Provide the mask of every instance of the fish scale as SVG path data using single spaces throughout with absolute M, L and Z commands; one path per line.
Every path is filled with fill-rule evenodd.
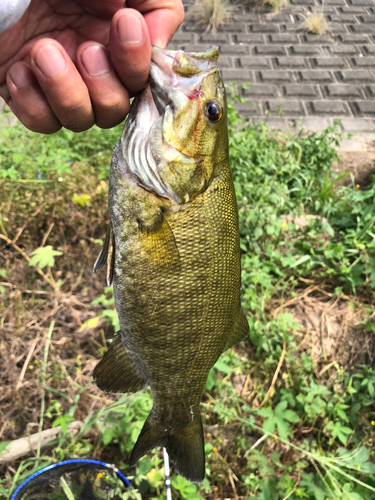
M 146 386 L 150 387 L 154 404 L 130 457 L 131 466 L 154 446 L 165 446 L 179 473 L 191 481 L 202 481 L 205 471 L 203 434 L 199 406 L 209 371 L 224 350 L 239 342 L 248 335 L 248 325 L 240 306 L 240 255 L 237 207 L 229 162 L 225 92 L 216 64 L 218 49 L 199 54 L 189 54 L 153 48 L 149 89 L 133 102 L 128 124 L 114 149 L 111 168 L 109 202 L 110 226 L 114 239 L 106 238 L 106 244 L 97 262 L 104 263 L 109 241 L 113 241 L 113 258 L 109 263 L 112 268 L 108 275 L 113 277 L 115 303 L 121 330 L 95 370 L 94 377 L 100 389 L 117 392 L 133 392 Z M 141 129 L 145 144 L 137 142 L 137 160 L 130 159 L 128 145 Z M 140 159 L 146 157 L 142 148 L 151 143 L 153 159 L 143 166 Z M 162 196 L 157 179 L 161 179 L 167 188 Z M 207 114 L 207 102 L 211 107 L 212 114 Z M 164 113 L 159 103 L 167 103 Z M 181 60 L 184 68 L 179 70 Z

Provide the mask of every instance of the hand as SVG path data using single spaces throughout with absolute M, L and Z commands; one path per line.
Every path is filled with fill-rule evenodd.
M 128 0 L 124 9 L 124 0 L 32 0 L 26 12 L 17 24 L 0 35 L 0 95 L 23 124 L 32 131 L 49 134 L 58 131 L 62 126 L 76 132 L 85 130 L 96 124 L 102 128 L 109 128 L 121 122 L 129 111 L 129 97 L 143 89 L 147 83 L 151 52 L 151 44 L 163 47 L 167 45 L 183 19 L 183 8 L 181 0 Z

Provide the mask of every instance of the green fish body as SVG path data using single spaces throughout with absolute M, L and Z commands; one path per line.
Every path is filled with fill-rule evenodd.
M 121 330 L 95 370 L 94 377 L 100 389 L 113 392 L 135 392 L 149 385 L 152 394 L 153 406 L 131 455 L 131 465 L 156 446 L 165 446 L 179 473 L 191 481 L 202 481 L 205 472 L 204 443 L 200 412 L 200 403 L 209 371 L 224 351 L 244 339 L 248 333 L 248 325 L 240 305 L 240 257 L 237 206 L 229 162 L 225 90 L 217 66 L 218 49 L 196 54 L 154 48 L 150 72 L 150 85 L 135 99 L 122 136 L 114 148 L 110 177 L 109 211 L 111 229 L 94 269 L 99 269 L 108 257 L 108 279 L 113 281 L 116 308 Z

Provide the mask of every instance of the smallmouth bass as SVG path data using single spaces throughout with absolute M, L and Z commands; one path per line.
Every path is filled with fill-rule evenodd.
M 153 406 L 131 454 L 130 464 L 134 465 L 142 456 L 156 446 L 165 446 L 179 473 L 190 481 L 202 482 L 205 472 L 204 440 L 199 406 L 209 371 L 223 352 L 248 336 L 248 324 L 240 305 L 240 254 L 237 206 L 229 161 L 225 89 L 217 67 L 218 47 L 204 53 L 187 53 L 153 47 L 149 84 L 134 100 L 121 137 L 114 148 L 111 165 L 109 199 L 110 227 L 102 250 L 94 266 L 95 272 L 108 260 L 107 275 L 109 283 L 113 280 L 115 300 L 121 330 L 95 369 L 94 378 L 100 389 L 111 392 L 134 392 L 150 385 L 153 401 Z

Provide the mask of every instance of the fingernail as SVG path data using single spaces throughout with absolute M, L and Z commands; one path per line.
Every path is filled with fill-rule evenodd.
M 95 76 L 110 72 L 110 66 L 105 52 L 103 48 L 99 46 L 90 46 L 85 49 L 81 56 L 81 60 L 86 70 L 90 75 Z
M 28 67 L 27 67 L 22 64 L 16 64 L 10 68 L 9 72 L 9 76 L 13 82 L 16 87 L 20 89 L 24 88 L 32 84 L 33 80 L 31 72 Z
M 124 43 L 137 43 L 141 41 L 143 37 L 142 26 L 140 19 L 136 16 L 131 14 L 127 14 L 120 17 L 117 22 L 117 29 L 120 40 Z
M 56 76 L 62 72 L 66 67 L 66 62 L 63 56 L 58 48 L 52 44 L 46 44 L 40 48 L 37 52 L 35 56 L 35 62 L 40 70 L 47 78 L 51 78 Z

